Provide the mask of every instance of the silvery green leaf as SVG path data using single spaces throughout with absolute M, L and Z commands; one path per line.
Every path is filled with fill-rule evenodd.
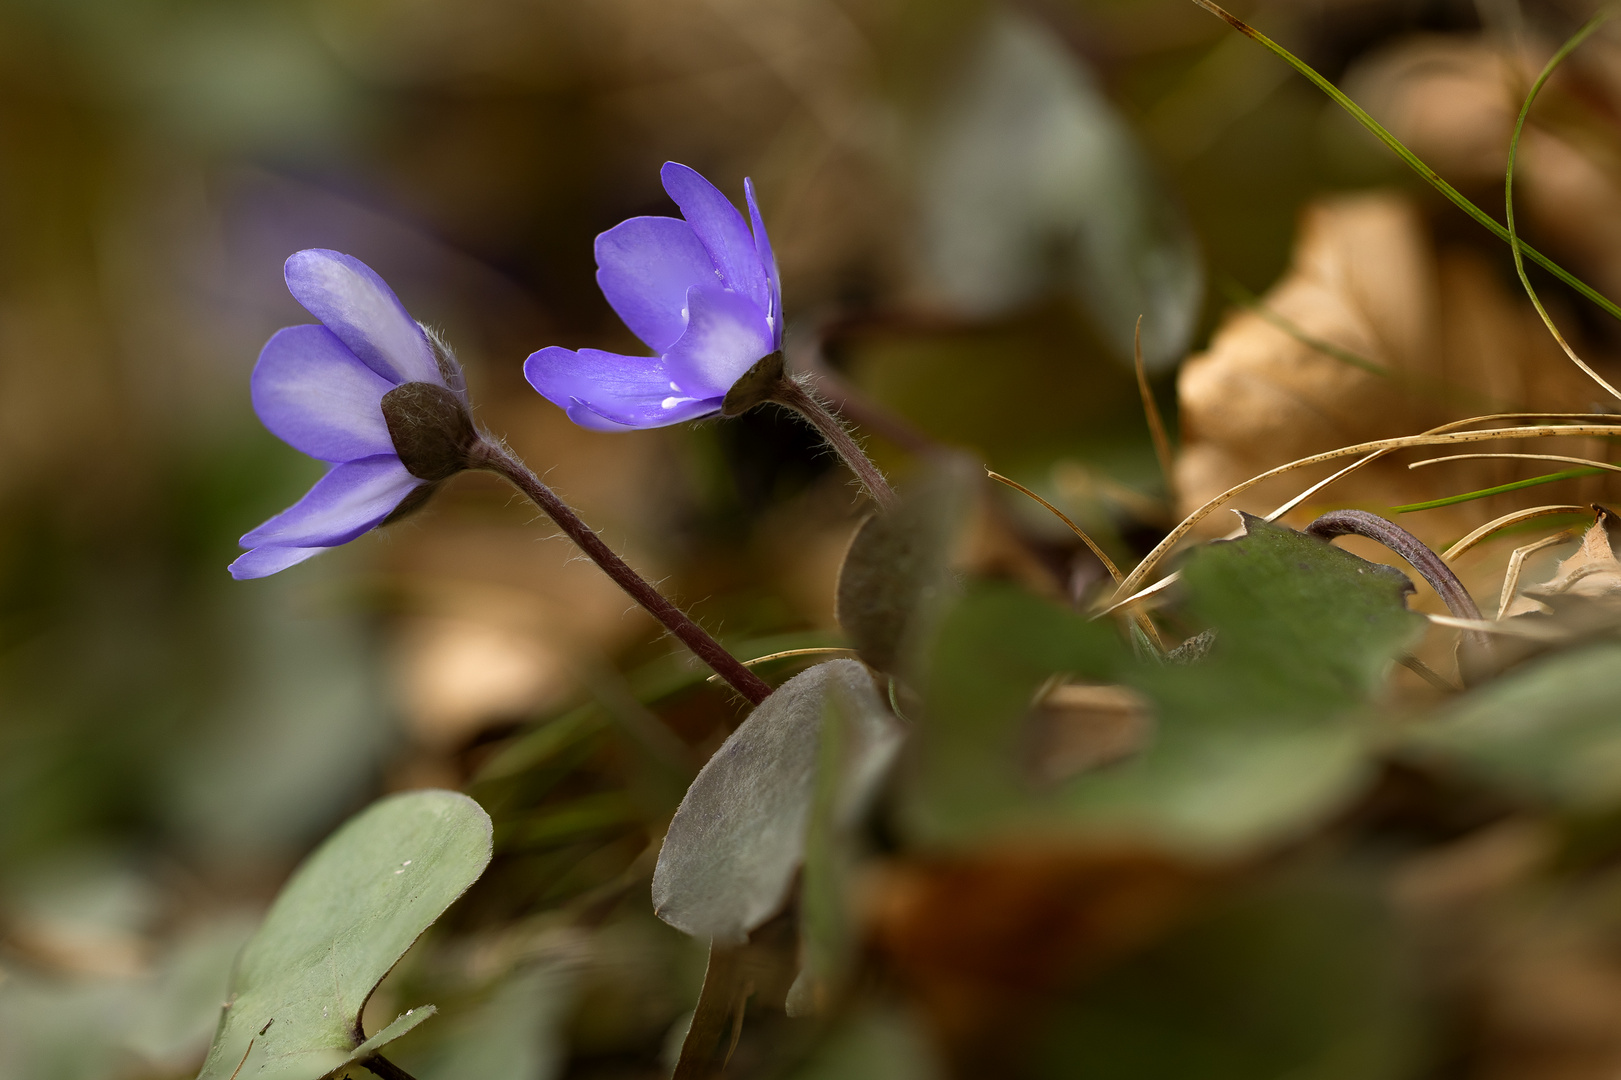
M 385 797 L 345 824 L 306 860 L 287 884 L 237 962 L 220 1023 L 198 1080 L 314 1080 L 377 1050 L 424 1019 L 432 1007 L 411 1010 L 368 1041 L 360 1031 L 360 1015 L 373 990 L 416 939 L 481 875 L 491 856 L 491 821 L 476 802 L 456 792 L 425 790 Z
M 1203 297 L 1203 273 L 1195 237 L 1131 133 L 1079 58 L 1040 23 L 1005 11 L 992 18 L 924 145 L 921 190 L 925 270 L 943 301 L 974 315 L 993 317 L 1053 291 L 1076 294 L 1120 357 L 1130 358 L 1136 319 L 1143 315 L 1143 350 L 1149 368 L 1165 368 L 1181 358 L 1195 328 Z
M 867 670 L 854 660 L 836 660 L 813 667 L 783 684 L 728 737 L 691 784 L 673 819 L 659 856 L 651 888 L 656 913 L 667 923 L 690 934 L 724 943 L 738 943 L 781 908 L 805 852 L 807 827 L 815 794 L 820 737 L 830 698 L 849 716 L 848 748 L 842 759 L 846 777 L 857 781 L 843 791 L 839 809 L 855 814 L 879 778 L 898 741 L 898 728 L 877 695 Z
M 894 507 L 871 516 L 856 533 L 841 568 L 836 592 L 836 616 L 843 630 L 864 661 L 880 671 L 895 672 L 908 667 L 948 593 L 950 557 L 967 518 L 978 470 L 962 459 L 953 458 L 922 475 L 917 482 L 902 489 Z
M 1430 722 L 1414 726 L 1402 741 L 1403 752 L 1424 761 L 1467 772 L 1537 800 L 1593 812 L 1621 805 L 1621 731 L 1616 722 L 1617 671 L 1621 664 L 1621 645 L 1604 641 L 1532 661 L 1462 696 Z

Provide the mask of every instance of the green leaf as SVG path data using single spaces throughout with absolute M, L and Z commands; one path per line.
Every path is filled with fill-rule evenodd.
M 786 1010 L 791 1017 L 821 1014 L 844 987 L 855 959 L 859 939 L 852 899 L 856 862 L 862 851 L 857 829 L 877 788 L 899 749 L 901 731 L 884 717 L 875 740 L 862 715 L 872 704 L 854 699 L 835 685 L 825 701 L 801 878 L 799 917 L 801 971 L 787 993 Z
M 842 566 L 837 587 L 837 619 L 864 661 L 880 671 L 893 672 L 906 667 L 937 613 L 950 585 L 949 565 L 954 546 L 966 520 L 977 472 L 960 459 L 953 459 L 902 490 L 895 506 L 868 519 L 856 534 Z
M 1423 620 L 1404 606 L 1410 583 L 1399 573 L 1292 530 L 1248 518 L 1248 536 L 1203 547 L 1182 571 L 1189 616 L 1215 631 L 1209 654 L 1190 664 L 1163 664 L 1134 658 L 1111 628 L 1000 585 L 977 588 L 946 618 L 933 654 L 910 813 L 914 826 L 926 840 L 955 842 L 1001 835 L 1084 831 L 1145 836 L 1197 853 L 1226 854 L 1272 842 L 1315 824 L 1358 790 L 1368 774 L 1369 744 L 1359 713 L 1395 658 L 1423 630 Z M 1137 756 L 1054 785 L 1037 785 L 1020 765 L 1030 747 L 1029 723 L 1036 691 L 1053 675 L 1132 687 L 1152 705 L 1153 738 Z
M 474 800 L 449 791 L 415 791 L 382 799 L 345 824 L 306 860 L 286 886 L 236 964 L 220 1024 L 198 1080 L 317 1080 L 412 1028 L 431 1010 L 413 1009 L 369 1041 L 360 1032 L 360 1015 L 371 992 L 417 938 L 481 875 L 491 856 L 491 821 Z
M 1424 761 L 1461 770 L 1530 797 L 1582 810 L 1605 809 L 1621 805 L 1621 724 L 1617 724 L 1617 672 L 1621 670 L 1621 644 L 1607 642 L 1539 659 L 1470 692 L 1432 721 L 1412 730 L 1401 743 L 1402 752 Z
M 659 918 L 687 933 L 725 943 L 738 943 L 782 906 L 804 854 L 807 824 L 814 796 L 821 728 L 829 699 L 835 695 L 852 720 L 846 770 L 866 790 L 881 777 L 881 767 L 893 754 L 899 731 L 875 692 L 869 672 L 856 661 L 836 660 L 810 668 L 775 690 L 726 740 L 695 778 L 673 819 L 660 852 L 651 890 Z M 849 797 L 859 804 L 862 791 L 851 791 Z

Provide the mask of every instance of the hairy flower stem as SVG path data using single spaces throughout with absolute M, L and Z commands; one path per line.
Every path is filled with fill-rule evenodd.
M 1455 617 L 1477 621 L 1483 620 L 1478 607 L 1465 587 L 1442 558 L 1406 530 L 1384 518 L 1362 510 L 1341 510 L 1324 514 L 1306 527 L 1305 532 L 1326 541 L 1339 536 L 1359 535 L 1376 541 L 1398 554 L 1425 578 Z M 1482 656 L 1490 656 L 1492 647 L 1486 634 L 1477 630 L 1467 630 L 1464 636 Z
M 841 420 L 798 379 L 790 376 L 781 380 L 769 400 L 797 413 L 808 421 L 853 472 L 867 492 L 882 509 L 890 509 L 895 501 L 895 493 L 879 469 L 867 456 Z
M 469 452 L 469 467 L 492 471 L 508 480 L 546 513 L 570 539 L 620 587 L 747 700 L 758 706 L 773 690 L 625 562 L 559 496 L 505 447 L 481 437 Z

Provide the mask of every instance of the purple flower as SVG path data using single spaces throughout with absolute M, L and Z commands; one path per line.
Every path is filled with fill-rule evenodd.
M 402 387 L 428 391 L 429 397 L 457 402 L 453 412 L 465 417 L 465 395 L 455 363 L 435 347 L 380 277 L 357 259 L 334 251 L 313 249 L 296 253 L 286 261 L 285 278 L 290 292 L 321 324 L 287 327 L 274 334 L 262 350 L 251 379 L 252 404 L 268 430 L 299 450 L 334 466 L 297 504 L 241 537 L 241 546 L 251 549 L 228 567 L 236 579 L 265 577 L 359 536 L 419 501 L 439 476 L 414 474 L 402 461 L 391 426 L 399 431 L 398 413 L 385 417 L 384 397 Z
M 535 389 L 583 427 L 614 431 L 665 426 L 718 412 L 730 387 L 758 361 L 782 348 L 781 288 L 775 262 L 750 181 L 744 183 L 752 229 L 720 191 L 692 169 L 670 161 L 660 170 L 664 186 L 686 220 L 655 216 L 632 218 L 599 235 L 595 243 L 599 287 L 624 322 L 657 356 L 627 356 L 591 349 L 575 351 L 553 346 L 530 355 L 524 373 Z

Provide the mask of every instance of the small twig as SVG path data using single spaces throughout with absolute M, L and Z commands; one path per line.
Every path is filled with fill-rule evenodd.
M 1525 559 L 1530 555 L 1545 548 L 1574 539 L 1568 530 L 1544 538 L 1534 543 L 1518 547 L 1511 553 L 1500 596 L 1496 619 L 1502 620 L 1515 595 Z
M 894 491 L 882 473 L 866 454 L 841 420 L 814 394 L 808 390 L 801 379 L 790 376 L 782 379 L 769 399 L 806 419 L 853 472 L 867 492 L 882 509 L 891 509 L 895 501 Z
M 1141 327 L 1144 318 L 1140 315 L 1136 323 L 1134 335 L 1134 363 L 1137 382 L 1147 422 L 1165 485 L 1168 502 L 1174 507 L 1176 503 L 1173 456 L 1170 442 L 1165 425 L 1147 378 L 1141 343 Z M 1117 574 L 1116 579 L 1117 585 L 1121 579 Z
M 383 1080 L 416 1080 L 413 1076 L 380 1054 L 374 1054 L 358 1063 L 372 1073 Z
M 1483 620 L 1479 608 L 1463 584 L 1443 559 L 1412 534 L 1394 523 L 1362 510 L 1339 510 L 1322 515 L 1303 530 L 1308 534 L 1327 541 L 1339 536 L 1356 535 L 1375 540 L 1402 557 L 1429 583 L 1455 617 L 1475 621 Z M 1491 647 L 1488 637 L 1477 631 L 1467 631 L 1476 646 L 1489 656 Z
M 1458 691 L 1459 687 L 1455 686 L 1417 657 L 1410 654 L 1405 654 L 1398 658 L 1398 662 L 1416 674 L 1433 688 L 1450 693 Z
M 625 562 L 566 503 L 507 448 L 482 436 L 469 453 L 469 467 L 486 469 L 504 477 L 540 507 L 576 545 L 616 583 L 746 699 L 758 706 L 773 690 Z
M 705 978 L 672 1080 L 697 1080 L 712 1075 L 714 1052 L 727 1022 L 731 1019 L 741 971 L 741 963 L 744 947 L 712 944 Z
M 242 1058 L 238 1065 L 231 1075 L 230 1080 L 236 1080 L 247 1060 L 255 1043 L 256 1038 L 250 1038 L 249 1042 Z

